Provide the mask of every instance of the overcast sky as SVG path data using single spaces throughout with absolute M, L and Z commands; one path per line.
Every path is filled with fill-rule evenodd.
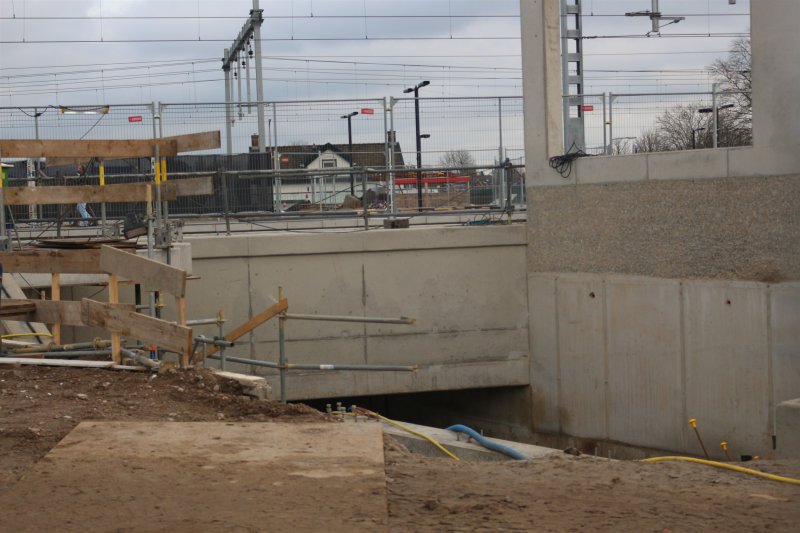
M 265 16 L 263 50 L 266 100 L 299 100 L 399 96 L 404 88 L 426 78 L 432 82 L 425 96 L 521 95 L 519 0 L 261 0 Z M 0 0 L 0 105 L 85 104 L 224 100 L 221 65 L 222 51 L 237 34 L 253 3 L 249 0 Z M 687 20 L 664 28 L 662 34 L 712 34 L 708 38 L 610 38 L 619 35 L 644 35 L 650 28 L 650 19 L 623 17 L 626 12 L 650 9 L 650 0 L 584 0 L 584 35 L 602 37 L 585 41 L 587 92 L 643 92 L 707 90 L 709 79 L 700 71 L 729 48 L 731 37 L 714 35 L 749 32 L 749 0 L 740 0 L 732 7 L 727 0 L 661 0 L 663 14 L 688 15 Z

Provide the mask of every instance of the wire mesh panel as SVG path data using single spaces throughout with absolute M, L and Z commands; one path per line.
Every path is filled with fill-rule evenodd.
M 303 209 L 325 211 L 348 205 L 348 196 L 355 195 L 373 209 L 385 209 L 390 203 L 389 182 L 395 178 L 394 200 L 398 208 L 417 208 L 421 182 L 425 208 L 504 204 L 509 195 L 506 174 L 498 168 L 505 159 L 516 165 L 524 164 L 522 97 L 476 98 L 406 98 L 394 101 L 390 110 L 383 99 L 287 102 L 267 102 L 262 105 L 264 139 L 259 139 L 259 104 L 218 103 L 196 104 L 174 103 L 87 107 L 0 108 L 0 139 L 144 139 L 220 131 L 221 146 L 167 157 L 168 180 L 212 175 L 215 194 L 205 197 L 182 197 L 169 203 L 169 214 L 192 216 L 234 213 L 242 215 Z M 153 181 L 153 160 L 149 156 L 104 161 L 106 184 Z M 77 181 L 79 163 L 47 168 L 46 162 L 38 162 L 41 171 L 34 180 L 38 187 Z M 99 161 L 85 161 L 80 184 L 99 184 Z M 143 207 L 137 204 L 107 205 L 107 217 L 118 218 Z M 76 217 L 55 206 L 45 206 L 39 217 Z M 31 179 L 23 160 L 9 174 L 17 180 Z M 514 202 L 523 203 L 524 187 L 520 183 L 514 186 Z M 417 135 L 422 143 L 419 163 L 426 169 L 417 176 Z M 416 127 L 416 103 L 420 112 L 420 132 Z M 229 117 L 231 134 L 228 140 L 226 124 Z M 18 215 L 25 218 L 24 207 Z

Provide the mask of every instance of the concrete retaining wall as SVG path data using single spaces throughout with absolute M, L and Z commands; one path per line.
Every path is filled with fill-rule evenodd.
M 293 363 L 420 365 L 418 373 L 297 372 L 289 374 L 289 398 L 318 398 L 523 385 L 528 383 L 528 321 L 525 266 L 526 246 L 524 225 L 499 227 L 450 227 L 321 234 L 295 233 L 273 233 L 228 237 L 192 238 L 193 272 L 203 278 L 189 286 L 188 299 L 191 318 L 211 317 L 224 308 L 229 330 L 272 304 L 282 284 L 290 303 L 290 312 L 363 316 L 416 317 L 415 326 L 289 321 L 287 327 L 287 357 Z M 277 322 L 272 320 L 241 341 L 231 355 L 278 361 Z M 248 371 L 244 367 L 229 365 L 233 371 Z M 214 334 L 214 326 L 206 326 L 206 335 Z M 279 394 L 272 380 L 274 395 Z
M 722 453 L 717 443 L 728 440 L 733 454 L 748 453 L 765 454 L 772 449 L 775 405 L 800 395 L 800 330 L 795 327 L 800 296 L 800 283 L 772 284 L 700 280 L 686 281 L 628 276 L 544 273 L 529 275 L 531 320 L 532 386 L 534 431 L 562 433 L 584 438 L 616 441 L 646 447 L 698 454 L 702 452 L 687 421 L 696 417 L 706 444 L 717 457 Z
M 588 185 L 573 187 L 532 187 L 528 189 L 530 236 L 529 270 L 533 272 L 584 272 L 630 274 L 670 278 L 720 278 L 772 282 L 800 280 L 800 177 L 759 177 L 657 181 Z

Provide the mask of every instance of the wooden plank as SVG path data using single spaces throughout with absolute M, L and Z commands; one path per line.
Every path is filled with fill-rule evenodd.
M 258 314 L 226 335 L 225 339 L 232 342 L 243 336 L 270 319 L 278 315 L 282 312 L 288 309 L 288 300 L 284 298 L 278 302 Z M 218 347 L 212 345 L 208 347 L 207 355 L 213 355 L 218 351 Z
M 41 337 L 33 335 L 27 338 L 34 339 L 40 343 L 49 342 L 50 332 L 48 328 L 43 324 L 38 322 L 20 322 L 9 319 L 1 321 L 5 333 L 12 334 L 26 334 L 31 332 L 42 333 Z M 5 292 L 4 296 L 6 295 L 10 298 L 25 300 L 27 297 L 17 281 L 15 275 L 6 275 L 2 277 L 2 287 Z
M 102 328 L 130 338 L 141 339 L 150 344 L 181 354 L 187 354 L 191 352 L 192 338 L 192 329 L 190 328 L 123 309 L 117 306 L 83 298 L 82 303 L 83 320 L 88 325 Z
M 50 298 L 55 301 L 61 300 L 61 272 L 53 272 L 50 290 Z M 57 320 L 49 323 L 54 325 L 50 330 L 53 334 L 53 342 L 57 344 L 61 344 L 61 320 Z
M 110 368 L 114 366 L 114 363 L 110 361 L 92 361 L 82 360 L 60 359 L 19 358 L 15 357 L 0 357 L 0 364 L 16 364 L 38 366 L 52 366 L 65 367 L 88 368 Z
M 36 310 L 35 304 L 29 300 L 12 300 L 4 298 L 0 303 L 0 317 L 23 317 L 23 319 L 27 320 L 28 315 L 32 315 Z
M 100 267 L 104 272 L 118 275 L 135 281 L 149 288 L 157 288 L 161 291 L 172 295 L 181 298 L 185 295 L 187 272 L 181 269 L 108 246 L 101 246 Z
M 76 273 L 95 274 L 105 272 L 99 267 L 100 255 L 100 249 L 41 249 L 10 252 L 0 252 L 0 262 L 6 272 L 33 273 L 43 273 L 47 274 L 62 273 Z
M 219 130 L 217 131 L 213 131 L 167 137 L 162 138 L 163 141 L 175 141 L 177 145 L 177 153 L 214 149 L 221 148 L 221 134 Z M 162 157 L 167 155 L 162 153 Z
M 108 160 L 132 157 L 153 157 L 153 147 L 158 144 L 161 157 L 172 157 L 179 153 L 221 148 L 221 135 L 219 130 L 160 138 L 156 140 L 91 140 L 85 141 L 63 140 L 10 140 L 0 141 L 0 147 L 5 157 L 13 157 L 11 153 L 28 153 L 18 157 L 47 157 L 49 166 L 86 163 L 89 159 Z
M 65 326 L 88 326 L 83 320 L 82 305 L 80 301 L 63 301 L 41 300 L 11 299 L 3 299 L 2 304 L 5 309 L 6 303 L 33 306 L 30 316 L 30 320 L 46 324 L 51 324 L 60 323 Z M 136 307 L 132 304 L 118 304 L 117 306 L 121 309 L 127 310 L 132 312 Z
M 116 203 L 145 201 L 147 196 L 147 182 L 107 185 L 103 186 L 95 185 L 58 186 L 36 187 L 4 187 L 4 201 L 6 205 L 60 205 L 83 203 Z M 172 181 L 161 185 L 161 196 L 163 201 L 173 201 L 179 196 L 186 196 L 209 195 L 213 194 L 213 179 L 211 175 L 198 178 L 194 178 Z
M 55 157 L 86 158 L 87 162 L 91 158 L 112 159 L 120 159 L 134 157 L 150 157 L 154 155 L 154 146 L 158 144 L 161 157 L 168 157 L 178 155 L 178 141 L 174 138 L 168 139 L 118 140 L 0 140 L 0 150 L 4 157 L 24 157 L 28 158 Z
M 109 277 L 109 283 L 108 287 L 109 293 L 109 304 L 119 304 L 119 289 L 118 276 L 112 273 Z M 122 360 L 121 355 L 121 335 L 117 332 L 111 332 L 112 355 L 112 359 L 115 364 L 121 364 Z
M 82 203 L 116 203 L 145 201 L 147 183 L 129 183 L 103 186 L 95 185 L 50 186 L 33 188 L 27 187 L 8 187 L 4 189 L 5 205 L 60 205 Z M 174 200 L 176 196 L 176 187 L 165 187 L 162 191 L 162 198 L 166 200 Z

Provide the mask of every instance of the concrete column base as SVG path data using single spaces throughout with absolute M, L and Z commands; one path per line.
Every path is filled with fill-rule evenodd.
M 777 407 L 776 412 L 776 457 L 786 459 L 800 459 L 800 398 L 780 403 Z

